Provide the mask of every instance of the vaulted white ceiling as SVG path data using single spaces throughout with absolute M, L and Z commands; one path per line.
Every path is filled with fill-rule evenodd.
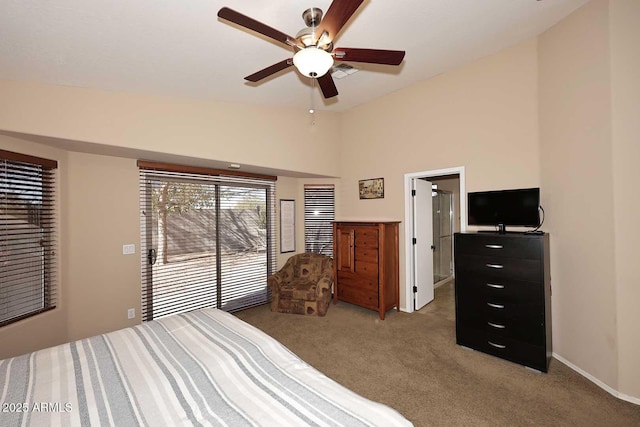
M 1 0 L 0 5 L 0 79 L 103 89 L 110 91 L 142 93 L 215 100 L 219 101 L 306 108 L 313 102 L 316 109 L 342 111 L 538 35 L 584 4 L 589 0 L 366 0 L 335 40 L 335 46 L 405 50 L 407 54 L 401 67 L 353 63 L 359 71 L 342 79 L 335 80 L 339 96 L 324 102 L 319 89 L 291 68 L 259 84 L 246 83 L 244 77 L 293 55 L 290 49 L 218 18 L 217 11 L 224 5 L 293 36 L 305 25 L 300 15 L 308 7 L 318 7 L 326 12 L 332 0 L 55 0 Z

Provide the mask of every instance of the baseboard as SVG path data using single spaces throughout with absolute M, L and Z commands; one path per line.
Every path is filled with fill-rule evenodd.
M 591 381 L 615 397 L 629 402 L 640 406 L 640 398 L 627 395 L 616 390 L 611 387 L 605 383 L 588 373 L 554 352 L 552 355 L 553 357 L 578 373 Z
M 435 283 L 434 284 L 434 289 L 435 289 L 448 283 L 452 281 L 453 280 L 453 276 L 449 276 L 449 277 Z

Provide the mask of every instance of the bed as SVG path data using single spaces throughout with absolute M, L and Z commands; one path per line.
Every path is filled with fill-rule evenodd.
M 230 314 L 216 309 L 206 309 L 164 318 L 133 327 L 73 342 L 0 361 L 0 426 L 76 425 L 153 426 L 203 425 L 208 426 L 409 426 L 413 425 L 392 408 L 364 398 L 333 381 L 304 362 L 273 338 Z

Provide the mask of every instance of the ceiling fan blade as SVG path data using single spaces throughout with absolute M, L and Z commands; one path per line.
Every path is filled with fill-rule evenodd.
M 288 35 L 256 20 L 231 9 L 223 6 L 218 12 L 218 17 L 219 17 L 232 22 L 236 24 L 264 35 L 279 42 L 292 46 L 298 44 L 294 37 Z
M 365 0 L 334 0 L 321 21 L 316 33 L 319 35 L 326 31 L 328 35 L 328 41 L 333 41 L 344 25 L 363 2 Z
M 331 98 L 338 95 L 338 92 L 333 79 L 330 72 L 328 72 L 322 76 L 317 79 L 319 85 L 323 94 L 324 98 Z
M 346 48 L 335 48 L 333 51 L 335 60 L 343 61 L 360 62 L 378 64 L 395 65 L 399 65 L 402 61 L 405 55 L 405 51 L 372 49 Z
M 246 80 L 253 82 L 257 82 L 276 73 L 289 67 L 293 65 L 292 57 L 265 68 L 249 76 L 245 77 L 245 81 Z

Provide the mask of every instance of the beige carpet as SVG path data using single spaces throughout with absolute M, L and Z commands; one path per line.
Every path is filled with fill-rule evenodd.
M 436 298 L 431 304 L 414 314 L 387 312 L 386 320 L 380 321 L 377 313 L 343 302 L 331 305 L 325 318 L 318 318 L 269 312 L 269 306 L 263 306 L 236 313 L 238 317 L 259 328 L 277 339 L 304 360 L 339 383 L 368 398 L 392 406 L 418 426 L 640 426 L 640 406 L 617 399 L 557 360 L 552 359 L 548 374 L 537 373 L 518 365 L 455 345 L 455 321 L 453 287 L 450 283 L 436 289 Z

